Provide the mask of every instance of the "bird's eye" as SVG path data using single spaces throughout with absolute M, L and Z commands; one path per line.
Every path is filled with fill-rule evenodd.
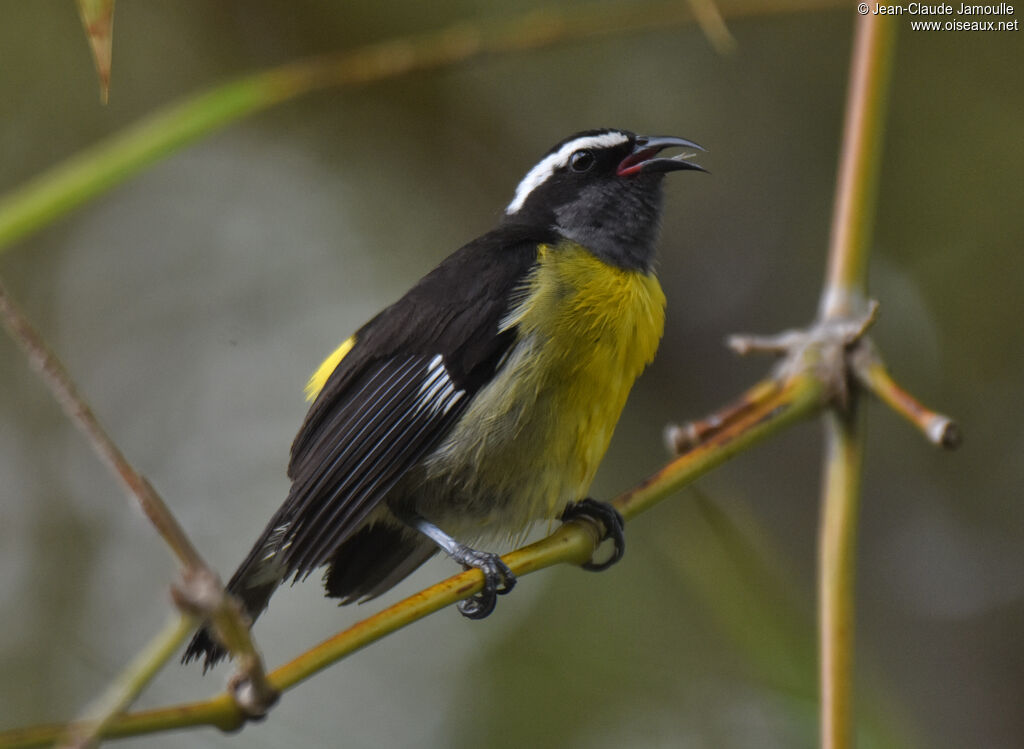
M 573 153 L 570 158 L 570 167 L 574 172 L 581 173 L 588 171 L 595 165 L 596 159 L 592 151 L 584 149 Z

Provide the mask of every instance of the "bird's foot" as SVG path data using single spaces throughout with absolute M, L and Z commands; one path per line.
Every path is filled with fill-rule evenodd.
M 422 533 L 433 541 L 452 558 L 468 569 L 472 568 L 481 570 L 485 578 L 482 590 L 457 604 L 458 611 L 468 618 L 479 619 L 487 617 L 495 608 L 497 595 L 509 593 L 516 583 L 515 575 L 496 553 L 479 551 L 461 543 L 437 526 L 415 513 L 408 512 L 400 516 L 405 523 Z
M 624 523 L 622 516 L 611 504 L 595 500 L 591 498 L 587 498 L 568 505 L 560 518 L 564 522 L 583 518 L 598 525 L 602 529 L 601 540 L 611 539 L 614 546 L 613 554 L 606 560 L 601 562 L 589 561 L 580 566 L 589 571 L 603 571 L 620 560 L 624 554 L 625 548 Z
M 482 590 L 457 604 L 457 608 L 462 615 L 471 619 L 481 619 L 487 617 L 495 608 L 497 595 L 507 594 L 515 586 L 516 576 L 496 553 L 480 551 L 461 545 L 450 555 L 465 567 L 479 569 L 484 575 L 485 581 Z

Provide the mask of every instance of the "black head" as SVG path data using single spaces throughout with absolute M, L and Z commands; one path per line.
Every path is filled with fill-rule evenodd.
M 652 263 L 662 204 L 661 178 L 670 171 L 704 169 L 686 159 L 693 154 L 682 154 L 671 158 L 657 157 L 663 149 L 674 147 L 704 149 L 689 140 L 667 136 L 639 136 L 627 131 L 603 129 L 578 133 L 557 144 L 520 182 L 512 201 L 506 209 L 506 222 L 544 227 L 580 244 L 609 263 L 626 268 L 649 269 Z

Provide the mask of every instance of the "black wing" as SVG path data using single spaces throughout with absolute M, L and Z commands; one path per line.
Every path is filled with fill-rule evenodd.
M 509 300 L 536 260 L 538 242 L 548 239 L 507 225 L 484 236 L 453 254 L 405 295 L 357 332 L 355 344 L 324 384 L 293 444 L 289 473 L 293 483 L 288 498 L 266 530 L 260 556 L 274 555 L 285 576 L 301 577 L 328 561 L 338 546 L 350 536 L 387 493 L 418 462 L 440 443 L 479 389 L 492 378 L 501 359 L 513 343 L 514 331 L 499 332 L 500 321 L 507 314 Z

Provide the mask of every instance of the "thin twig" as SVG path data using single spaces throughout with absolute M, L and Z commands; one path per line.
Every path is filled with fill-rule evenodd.
M 250 630 L 251 622 L 239 600 L 226 592 L 216 574 L 208 568 L 183 570 L 181 582 L 171 587 L 172 598 L 178 609 L 207 622 L 216 638 L 235 658 L 236 672 L 229 684 L 229 689 L 242 713 L 250 719 L 262 718 L 277 701 L 280 693 L 268 683 L 263 662 L 254 644 Z

